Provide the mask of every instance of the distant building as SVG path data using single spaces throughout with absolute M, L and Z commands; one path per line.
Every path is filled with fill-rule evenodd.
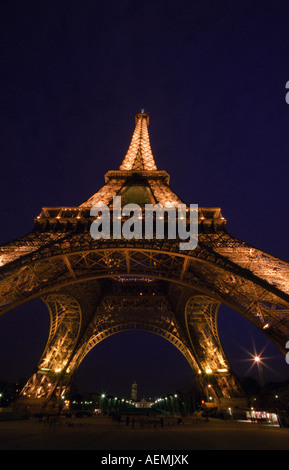
M 135 403 L 135 407 L 138 408 L 151 408 L 152 404 L 153 403 L 144 399 L 143 399 L 140 401 Z
M 135 402 L 137 401 L 137 383 L 135 382 L 132 383 L 131 392 L 131 400 Z

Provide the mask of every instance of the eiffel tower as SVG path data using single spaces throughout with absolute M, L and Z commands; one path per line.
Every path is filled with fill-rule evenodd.
M 217 317 L 219 306 L 224 303 L 250 321 L 285 353 L 289 332 L 289 264 L 230 235 L 220 208 L 198 208 L 198 244 L 193 250 L 180 251 L 179 240 L 167 237 L 147 239 L 143 237 L 136 239 L 92 238 L 90 229 L 95 217 L 91 217 L 91 209 L 98 203 L 103 203 L 112 211 L 113 197 L 120 196 L 122 205 L 134 202 L 141 207 L 149 203 L 165 206 L 168 202 L 173 205 L 186 204 L 170 187 L 170 178 L 166 171 L 158 170 L 151 148 L 148 131 L 149 115 L 143 111 L 135 116 L 135 127 L 129 147 L 118 170 L 107 171 L 103 186 L 86 201 L 76 207 L 44 207 L 35 220 L 31 233 L 0 246 L 0 308 L 2 314 L 36 298 L 41 298 L 50 311 L 50 332 L 44 352 L 22 391 L 17 404 L 39 409 L 57 406 L 69 391 L 76 370 L 91 349 L 110 335 L 129 330 L 145 330 L 159 335 L 171 342 L 184 355 L 197 379 L 205 399 L 209 391 L 218 407 L 239 400 L 243 395 L 223 350 L 218 334 Z

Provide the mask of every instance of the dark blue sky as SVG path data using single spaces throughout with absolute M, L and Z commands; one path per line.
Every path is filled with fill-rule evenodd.
M 171 176 L 171 187 L 188 203 L 221 208 L 231 234 L 288 261 L 288 195 L 289 106 L 285 101 L 285 85 L 289 78 L 289 6 L 287 1 L 196 1 L 192 0 L 135 2 L 131 1 L 2 1 L 0 5 L 0 101 L 1 209 L 0 242 L 5 242 L 29 232 L 42 206 L 71 206 L 80 204 L 103 185 L 105 171 L 118 168 L 129 144 L 134 127 L 134 115 L 143 108 L 150 113 L 150 134 L 152 149 L 159 169 L 165 169 Z M 0 363 L 0 378 L 28 374 L 37 361 L 46 340 L 48 322 L 40 303 L 35 303 L 0 319 L 0 351 L 3 358 L 18 354 L 15 364 L 9 368 L 9 361 Z M 103 387 L 111 387 L 98 367 L 108 356 L 115 378 L 119 367 L 113 369 L 113 357 L 124 351 L 123 364 L 131 352 L 128 340 L 118 335 L 96 348 L 83 366 L 94 378 L 102 375 Z M 160 359 L 168 353 L 169 344 L 156 337 L 138 337 L 135 332 L 134 346 L 142 345 L 137 354 L 139 364 L 148 364 L 148 356 L 141 353 L 148 343 L 155 352 L 148 374 L 143 370 L 139 377 L 145 395 L 157 393 L 146 386 L 153 383 L 151 371 L 167 370 Z M 225 327 L 224 340 L 230 346 L 233 338 L 246 344 L 252 340 L 247 324 L 239 328 L 240 322 L 233 313 L 225 310 L 220 319 Z M 180 376 L 180 386 L 188 380 L 189 372 L 178 352 L 173 353 Z M 276 355 L 283 376 L 289 378 L 289 370 L 284 358 Z M 139 368 L 131 358 L 131 376 L 127 377 L 128 389 Z M 235 344 L 229 351 L 235 365 L 239 364 L 239 350 Z M 29 333 L 38 346 L 30 347 Z M 27 344 L 19 354 L 18 344 Z M 32 353 L 26 360 L 23 350 Z M 10 338 L 6 347 L 7 334 Z

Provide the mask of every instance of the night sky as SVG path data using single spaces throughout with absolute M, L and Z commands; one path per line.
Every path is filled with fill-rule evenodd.
M 118 168 L 127 150 L 134 128 L 134 115 L 143 108 L 150 114 L 149 130 L 152 149 L 158 168 L 171 174 L 171 187 L 185 202 L 205 207 L 221 207 L 229 233 L 261 249 L 288 261 L 288 201 L 289 105 L 285 102 L 286 84 L 289 79 L 289 1 L 207 1 L 203 0 L 151 1 L 33 1 L 1 0 L 0 5 L 0 115 L 1 203 L 0 244 L 30 232 L 42 206 L 74 206 L 82 203 L 103 185 L 106 171 Z M 150 397 L 188 387 L 192 376 L 189 366 L 179 352 L 165 340 L 149 333 L 131 332 L 116 335 L 104 341 L 87 356 L 77 374 L 79 389 L 103 391 L 114 394 L 129 394 L 131 382 L 137 380 L 141 396 Z M 0 381 L 28 377 L 40 357 L 48 336 L 49 318 L 45 305 L 39 299 L 0 318 Z M 289 368 L 284 357 L 253 327 L 228 308 L 222 307 L 219 314 L 220 336 L 229 359 L 237 374 L 245 375 L 251 365 L 246 359 L 265 348 L 263 355 L 267 357 L 263 380 L 289 379 Z

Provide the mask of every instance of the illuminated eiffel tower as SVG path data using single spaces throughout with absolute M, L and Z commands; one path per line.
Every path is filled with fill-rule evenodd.
M 205 400 L 209 391 L 219 408 L 243 396 L 220 343 L 217 325 L 217 314 L 221 303 L 228 305 L 259 328 L 285 353 L 285 346 L 289 336 L 289 264 L 231 236 L 226 229 L 226 222 L 219 208 L 198 208 L 198 246 L 190 251 L 180 251 L 179 240 L 168 237 L 147 239 L 143 236 L 139 239 L 94 239 L 89 231 L 95 218 L 91 215 L 91 208 L 101 202 L 112 210 L 113 197 L 120 196 L 123 205 L 133 202 L 142 207 L 146 204 L 177 205 L 185 203 L 171 190 L 168 173 L 157 169 L 151 149 L 148 131 L 149 117 L 146 112 L 136 114 L 136 125 L 129 148 L 118 170 L 109 171 L 105 176 L 105 185 L 85 202 L 76 207 L 44 207 L 35 221 L 33 230 L 25 236 L 0 246 L 0 310 L 3 315 L 18 306 L 40 297 L 49 309 L 51 322 L 49 336 L 45 349 L 34 371 L 21 392 L 19 404 L 42 407 L 59 404 L 61 398 L 68 393 L 75 371 L 92 348 L 109 336 L 127 330 L 144 330 L 163 336 L 182 352 L 197 378 Z

